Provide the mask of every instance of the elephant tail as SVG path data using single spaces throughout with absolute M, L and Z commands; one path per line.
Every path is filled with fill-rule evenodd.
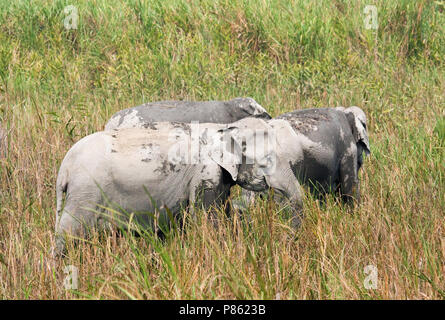
M 58 225 L 61 214 L 63 209 L 64 199 L 64 195 L 66 194 L 68 185 L 67 173 L 63 169 L 63 165 L 60 170 L 57 178 L 56 187 L 56 196 L 57 200 L 56 209 L 56 230 Z

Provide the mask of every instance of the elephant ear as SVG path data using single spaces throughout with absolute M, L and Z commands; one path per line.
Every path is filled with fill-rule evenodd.
M 223 168 L 230 173 L 234 181 L 238 180 L 239 169 L 241 164 L 252 165 L 254 164 L 265 170 L 270 167 L 273 148 L 273 144 L 269 143 L 272 127 L 267 124 L 264 120 L 257 118 L 244 118 L 219 130 L 212 138 L 212 144 L 210 158 L 217 163 Z
M 370 154 L 370 148 L 366 125 L 366 116 L 360 108 L 354 106 L 346 109 L 344 111 L 349 123 L 356 143 L 361 144 L 367 156 Z
M 221 167 L 227 171 L 232 177 L 233 181 L 237 181 L 239 165 L 242 160 L 242 153 L 239 145 L 235 141 L 232 136 L 233 132 L 238 130 L 238 128 L 228 126 L 227 128 L 221 129 L 217 131 L 216 135 L 212 136 L 210 145 L 208 150 L 208 156 Z
M 253 117 L 265 119 L 271 119 L 270 115 L 261 105 L 256 102 L 253 98 L 247 97 L 248 98 L 244 98 L 240 99 L 239 108 L 243 110 L 248 116 Z

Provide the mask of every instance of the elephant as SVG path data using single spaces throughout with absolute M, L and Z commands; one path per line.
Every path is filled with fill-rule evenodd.
M 105 130 L 109 130 L 133 127 L 148 127 L 152 122 L 173 121 L 188 123 L 195 121 L 206 123 L 220 123 L 225 124 L 234 122 L 247 117 L 255 117 L 265 119 L 271 119 L 271 117 L 263 107 L 257 103 L 254 99 L 248 97 L 246 98 L 236 98 L 226 101 L 199 101 L 195 102 L 189 101 L 164 101 L 148 103 L 138 106 L 122 110 L 113 115 L 105 126 Z
M 265 120 L 249 117 L 230 124 L 162 122 L 152 122 L 148 128 L 130 128 L 97 132 L 78 141 L 67 153 L 60 166 L 56 182 L 57 205 L 55 233 L 56 245 L 53 252 L 55 256 L 62 255 L 65 249 L 65 235 L 86 236 L 90 228 L 104 229 L 112 224 L 124 229 L 131 218 L 143 228 L 155 230 L 157 222 L 153 218 L 153 211 L 158 215 L 159 224 L 169 223 L 169 211 L 176 219 L 183 210 L 199 202 L 206 209 L 214 205 L 224 204 L 228 197 L 230 188 L 235 184 L 252 191 L 265 191 L 271 187 L 290 204 L 292 214 L 291 225 L 298 225 L 302 209 L 302 197 L 299 182 L 291 171 L 291 157 L 302 157 L 297 135 L 286 120 Z M 110 208 L 119 213 L 119 218 L 103 215 L 104 207 Z M 293 139 L 293 145 L 286 142 Z
M 347 108 L 342 107 L 332 108 L 319 108 L 298 110 L 283 114 L 275 118 L 287 121 L 300 138 L 302 149 L 303 157 L 291 163 L 292 169 L 300 184 L 307 185 L 313 194 L 318 198 L 323 197 L 326 193 L 334 191 L 339 193 L 343 202 L 348 204 L 359 203 L 360 197 L 358 172 L 363 163 L 363 152 L 367 155 L 371 154 L 367 129 L 367 120 L 364 111 L 356 106 Z M 255 194 L 246 190 L 242 190 L 241 200 L 235 200 L 236 207 L 241 210 L 245 209 L 248 204 L 254 201 Z M 290 140 L 289 145 L 294 143 Z

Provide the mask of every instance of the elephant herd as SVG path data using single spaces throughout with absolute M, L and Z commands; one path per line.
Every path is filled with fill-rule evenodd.
M 253 201 L 255 193 L 265 193 L 272 188 L 279 200 L 288 205 L 292 213 L 291 224 L 295 227 L 299 225 L 303 211 L 301 183 L 318 196 L 331 192 L 337 192 L 345 203 L 359 202 L 359 183 L 358 172 L 363 162 L 363 152 L 370 153 L 365 114 L 359 107 L 320 108 L 297 110 L 272 118 L 263 107 L 251 98 L 236 98 L 228 101 L 165 101 L 149 103 L 117 112 L 105 126 L 105 130 L 85 137 L 73 145 L 61 163 L 56 182 L 57 206 L 55 231 L 56 235 L 55 255 L 64 255 L 66 236 L 85 237 L 91 228 L 104 229 L 112 225 L 125 228 L 130 220 L 145 228 L 155 229 L 157 225 L 169 223 L 172 214 L 176 220 L 185 209 L 193 214 L 195 206 L 203 206 L 212 216 L 213 208 L 222 208 L 229 214 L 233 207 L 228 204 L 231 187 L 235 185 L 241 186 L 243 203 Z

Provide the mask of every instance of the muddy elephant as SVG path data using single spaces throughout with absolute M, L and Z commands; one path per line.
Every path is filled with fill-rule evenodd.
M 340 195 L 343 201 L 350 204 L 359 202 L 360 197 L 358 172 L 363 163 L 363 152 L 367 156 L 370 152 L 369 140 L 367 130 L 367 119 L 363 110 L 355 106 L 347 108 L 342 107 L 332 108 L 302 109 L 283 114 L 275 118 L 287 121 L 299 138 L 299 143 L 302 147 L 302 158 L 295 157 L 291 163 L 292 171 L 301 184 L 307 185 L 317 198 L 322 198 L 326 193 L 335 192 Z M 243 189 L 241 198 L 234 201 L 236 207 L 241 210 L 254 201 L 255 194 Z M 288 141 L 289 148 L 293 141 Z
M 138 106 L 122 110 L 113 115 L 105 126 L 105 130 L 109 130 L 134 127 L 148 127 L 152 122 L 169 121 L 175 121 L 187 123 L 195 122 L 208 123 L 221 123 L 225 124 L 237 121 L 247 117 L 253 117 L 265 119 L 271 119 L 271 117 L 264 108 L 253 99 L 248 98 L 236 98 L 226 101 L 164 101 L 148 103 Z
M 271 187 L 288 202 L 294 214 L 291 223 L 298 226 L 302 204 L 300 186 L 292 171 L 293 157 L 303 158 L 298 136 L 286 120 L 265 120 L 254 118 L 246 118 L 231 124 L 191 124 L 175 122 L 154 122 L 147 128 L 131 128 L 99 132 L 83 138 L 68 151 L 60 167 L 56 185 L 57 201 L 55 254 L 60 255 L 65 249 L 65 235 L 81 236 L 86 235 L 89 228 L 104 228 L 110 223 L 125 226 L 130 217 L 144 228 L 154 228 L 153 212 L 157 212 L 159 223 L 167 223 L 169 211 L 176 217 L 184 210 L 200 202 L 206 209 L 213 205 L 223 205 L 228 198 L 230 187 L 236 184 L 251 191 L 265 191 Z M 106 206 L 120 212 L 119 219 L 101 214 Z M 294 143 L 288 144 L 291 139 Z

